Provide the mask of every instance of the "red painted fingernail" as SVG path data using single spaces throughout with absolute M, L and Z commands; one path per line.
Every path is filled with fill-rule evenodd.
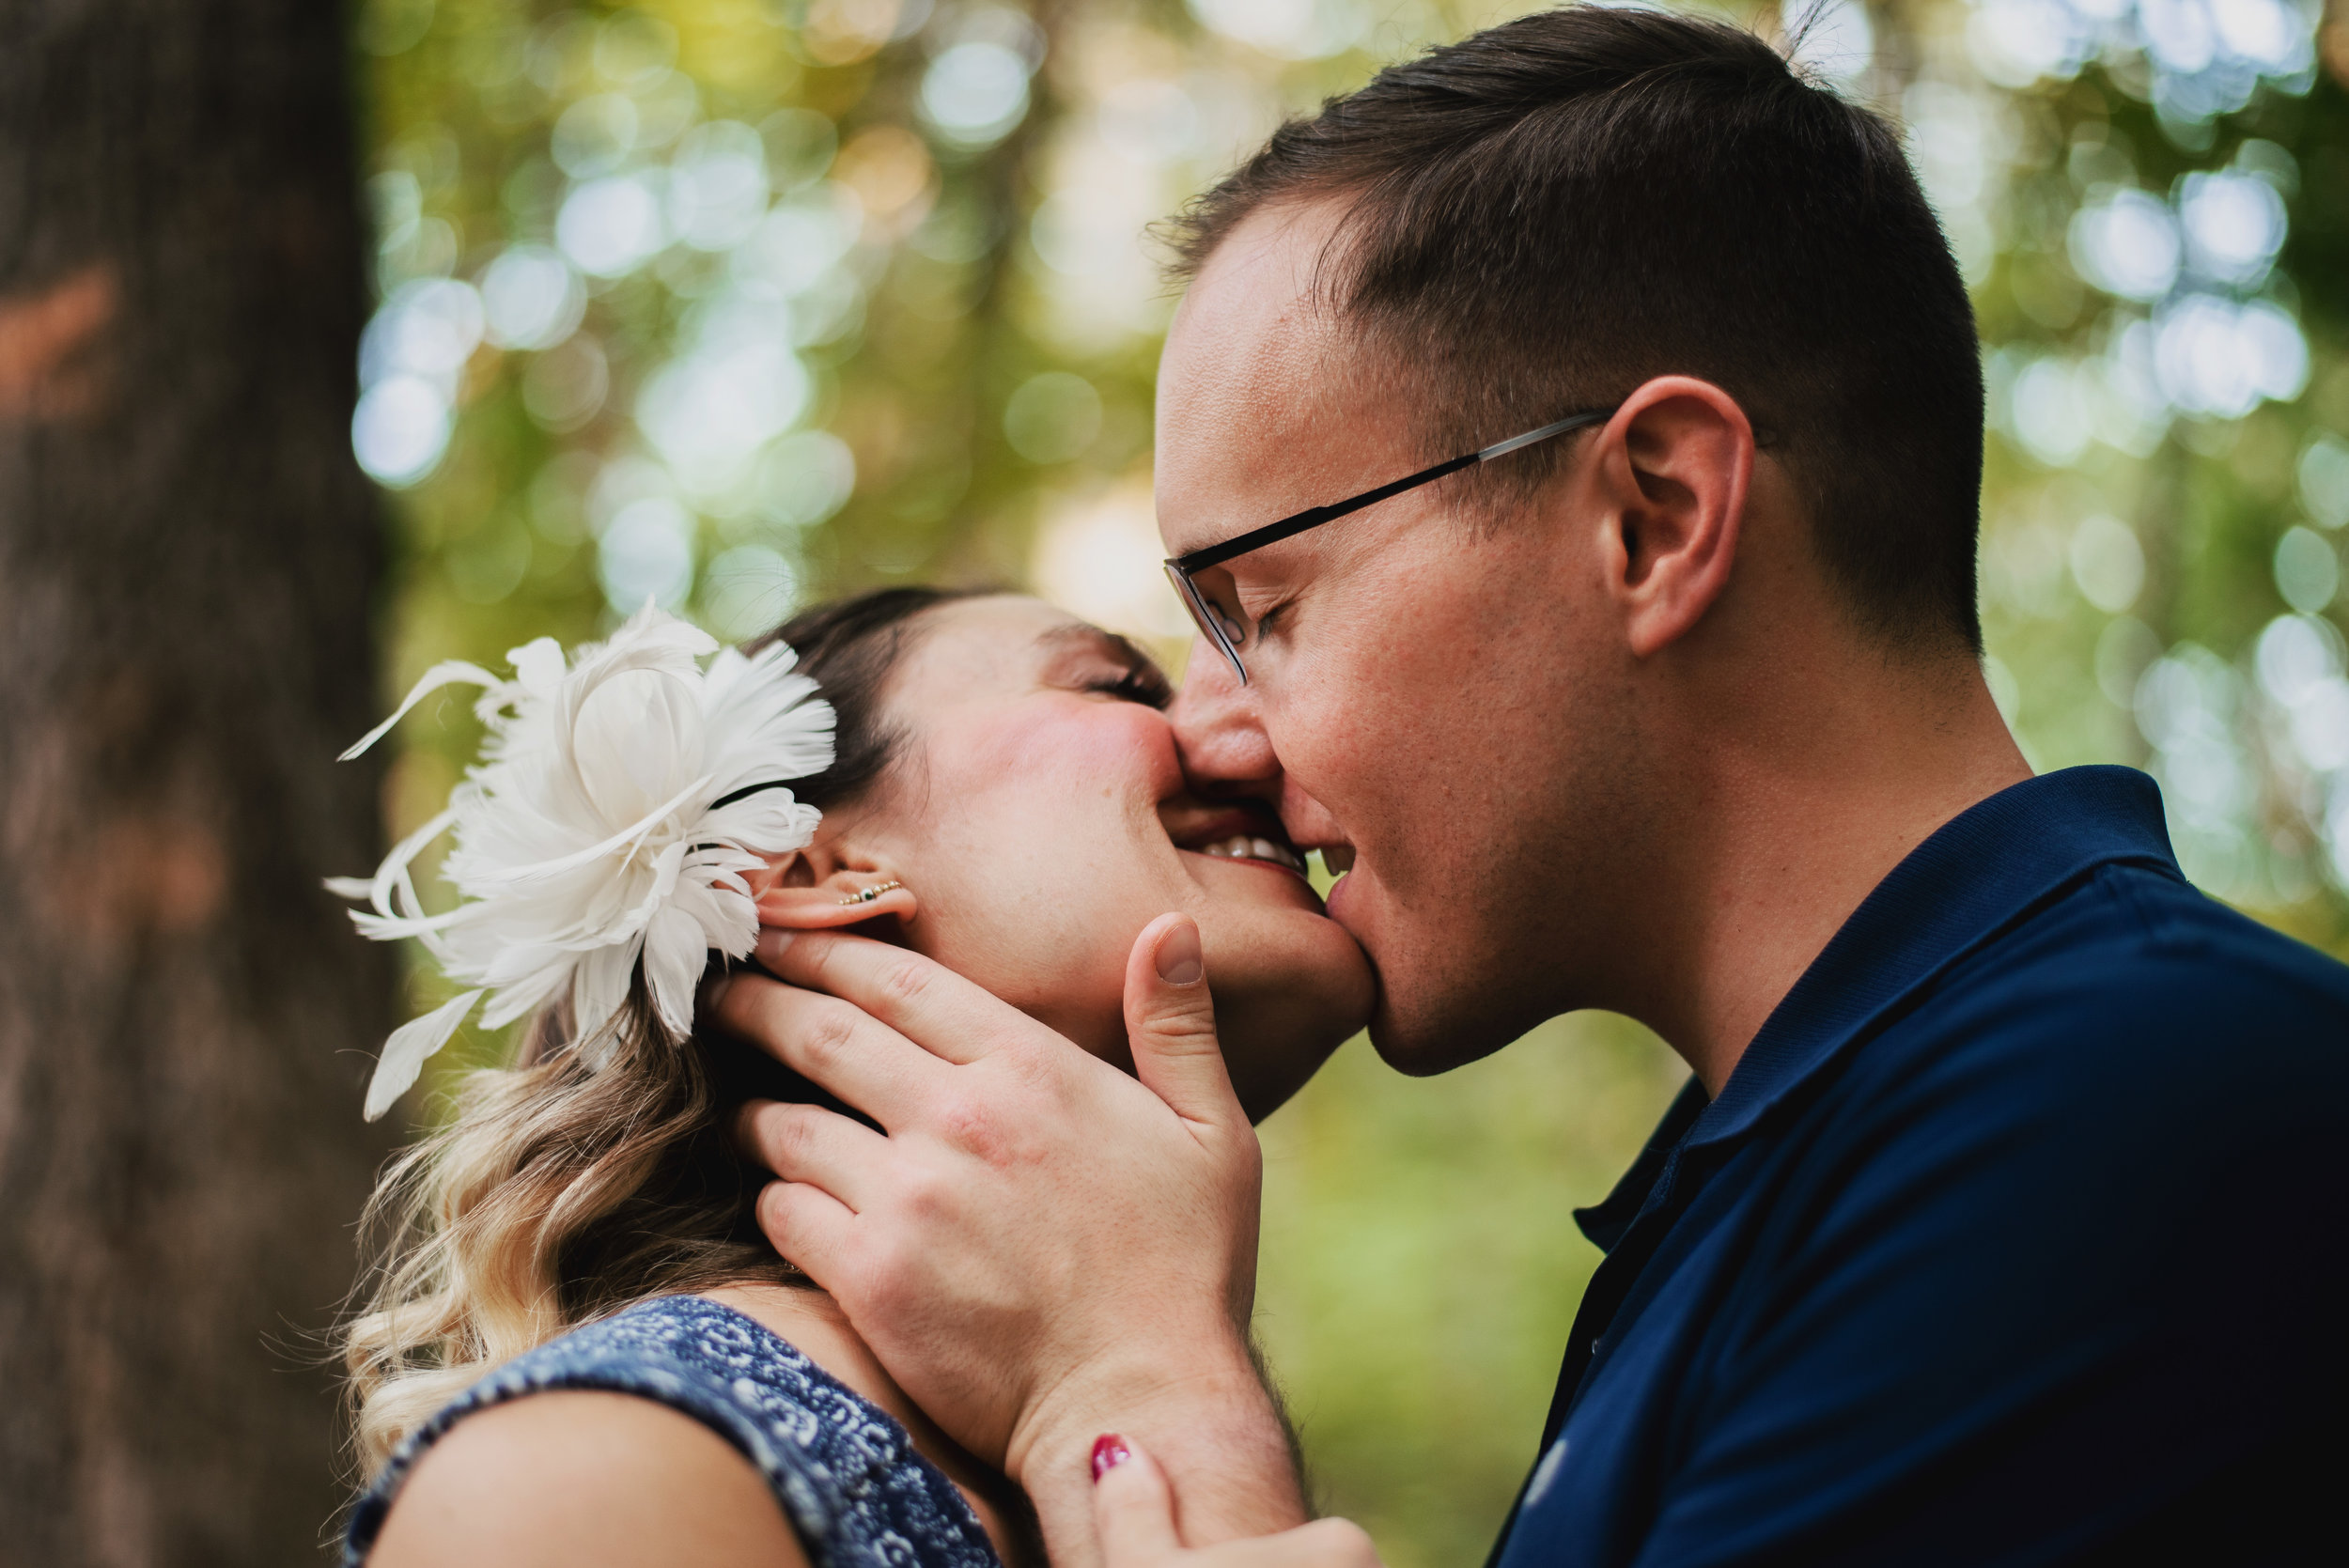
M 1127 1461 L 1130 1456 L 1130 1452 L 1122 1437 L 1116 1435 L 1106 1434 L 1097 1437 L 1092 1449 L 1091 1461 L 1093 1476 L 1097 1483 L 1107 1471 Z

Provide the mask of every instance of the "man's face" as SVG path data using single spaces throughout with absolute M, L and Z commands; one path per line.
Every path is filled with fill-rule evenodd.
M 1493 523 L 1470 515 L 1452 483 L 1424 488 L 1230 562 L 1227 589 L 1258 625 L 1247 685 L 1202 641 L 1173 715 L 1187 768 L 1201 786 L 1262 793 L 1274 800 L 1295 841 L 1351 868 L 1332 892 L 1330 912 L 1368 951 L 1382 983 L 1372 1035 L 1385 1058 L 1407 1072 L 1438 1072 L 1495 1050 L 1551 1013 L 1595 1003 L 1588 965 L 1604 935 L 1608 888 L 1634 824 L 1627 663 L 1601 590 L 1600 519 L 1577 520 L 1575 461 L 1533 503 Z M 1408 372 L 1368 362 L 1307 292 L 1329 228 L 1326 212 L 1295 209 L 1257 213 L 1216 251 L 1183 303 L 1162 361 L 1158 405 L 1157 502 L 1165 548 L 1176 555 L 1404 475 L 1439 455 L 1423 451 Z

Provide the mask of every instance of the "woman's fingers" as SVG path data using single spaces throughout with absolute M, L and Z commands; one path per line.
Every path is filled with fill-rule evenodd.
M 1097 1440 L 1091 1459 L 1095 1476 L 1095 1521 L 1103 1554 L 1111 1568 L 1154 1568 L 1179 1556 L 1183 1548 L 1174 1519 L 1174 1500 L 1162 1471 L 1149 1455 L 1115 1435 L 1105 1435 Z
M 886 1024 L 848 1002 L 752 974 L 734 974 L 708 1005 L 710 1021 L 751 1043 L 888 1127 L 900 1124 L 942 1087 L 945 1065 Z
M 786 932 L 770 928 L 761 932 L 757 952 L 759 962 L 781 979 L 849 1001 L 946 1063 L 966 1063 L 982 1058 L 1005 1040 L 1023 1036 L 1036 1027 L 1027 1017 L 976 985 L 920 954 L 865 938 L 825 932 Z
M 1106 1568 L 1384 1568 L 1368 1535 L 1349 1521 L 1329 1517 L 1270 1535 L 1229 1539 L 1190 1549 L 1179 1539 L 1174 1517 L 1174 1499 L 1163 1471 L 1146 1453 L 1119 1437 L 1105 1435 L 1095 1446 L 1095 1523 Z
M 819 1106 L 754 1100 L 744 1107 L 737 1124 L 737 1143 L 748 1157 L 786 1182 L 808 1184 L 855 1213 L 871 1203 L 876 1173 L 885 1159 L 886 1139 L 861 1124 Z

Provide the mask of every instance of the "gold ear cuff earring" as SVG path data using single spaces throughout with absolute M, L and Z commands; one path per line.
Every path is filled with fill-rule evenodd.
M 897 880 L 891 880 L 863 889 L 856 893 L 840 898 L 837 902 L 841 907 L 872 902 L 885 893 L 902 888 L 904 884 Z

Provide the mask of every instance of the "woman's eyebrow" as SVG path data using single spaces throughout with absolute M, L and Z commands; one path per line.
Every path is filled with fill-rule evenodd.
M 1138 661 L 1148 662 L 1148 656 L 1128 638 L 1084 623 L 1072 623 L 1047 630 L 1037 637 L 1037 645 L 1049 651 L 1060 651 L 1069 648 L 1105 653 L 1121 662 Z
M 1044 631 L 1037 640 L 1039 647 L 1053 652 L 1070 649 L 1097 653 L 1130 669 L 1148 673 L 1163 683 L 1168 680 L 1153 656 L 1129 638 L 1086 623 L 1074 623 Z

